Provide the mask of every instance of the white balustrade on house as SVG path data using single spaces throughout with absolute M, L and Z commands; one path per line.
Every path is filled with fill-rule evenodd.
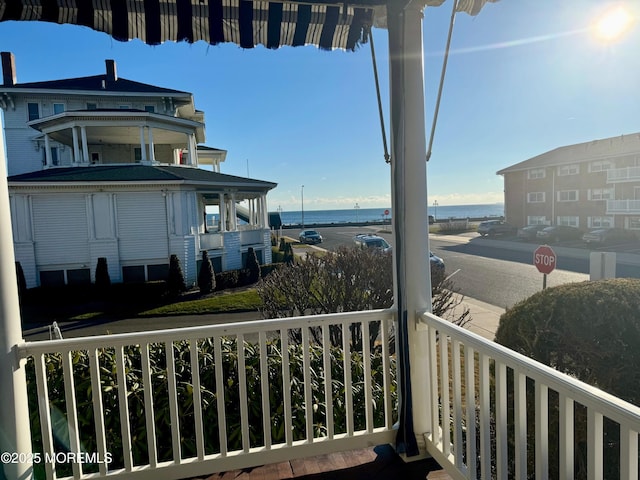
M 638 479 L 638 433 L 640 429 L 640 408 L 492 342 L 425 312 L 421 318 L 428 330 L 430 367 L 423 375 L 430 386 L 431 432 L 425 436 L 428 451 L 454 479 L 531 478 L 542 479 L 555 478 L 564 479 L 584 478 L 591 479 L 612 478 L 612 471 L 620 473 L 615 478 Z
M 606 214 L 621 213 L 640 213 L 640 200 L 627 199 L 625 200 L 607 200 L 606 209 Z
M 61 458 L 63 463 L 41 462 L 48 478 L 120 478 L 175 479 L 283 461 L 316 454 L 394 442 L 395 397 L 394 324 L 395 314 L 391 309 L 362 312 L 267 320 L 159 331 L 23 343 L 17 346 L 18 355 L 29 362 L 32 380 L 29 384 L 32 414 L 39 419 L 41 442 L 36 440 L 34 450 L 42 459 Z M 95 464 L 66 463 L 65 451 L 86 453 Z
M 636 166 L 629 166 L 631 167 L 626 167 L 611 169 L 607 170 L 607 183 L 627 182 L 636 181 L 640 179 L 640 167 Z

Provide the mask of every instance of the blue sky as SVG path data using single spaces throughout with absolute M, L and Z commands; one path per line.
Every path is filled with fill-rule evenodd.
M 384 159 L 369 45 L 365 45 L 355 52 L 325 52 L 312 47 L 244 50 L 234 45 L 181 44 L 169 43 L 151 48 L 137 40 L 125 43 L 86 28 L 29 22 L 0 22 L 0 50 L 15 53 L 18 83 L 102 74 L 105 70 L 105 59 L 115 59 L 119 77 L 194 93 L 196 108 L 205 112 L 207 145 L 229 151 L 222 172 L 277 182 L 279 186 L 269 195 L 269 209 L 300 210 L 303 184 L 305 210 L 390 206 L 390 171 Z M 602 42 L 589 27 L 612 5 L 623 5 L 640 19 L 640 6 L 637 1 L 611 2 L 600 0 L 504 0 L 486 6 L 477 18 L 460 13 L 456 18 L 446 79 L 427 180 L 429 204 L 450 205 L 502 202 L 503 181 L 495 171 L 560 146 L 640 131 L 640 29 L 636 24 L 616 42 Z M 441 7 L 426 8 L 424 20 L 426 127 L 429 134 L 452 4 L 449 0 Z M 387 30 L 373 30 L 388 133 Z

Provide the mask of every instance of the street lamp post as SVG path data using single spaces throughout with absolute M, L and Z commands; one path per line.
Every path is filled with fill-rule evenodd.
M 304 185 L 302 185 L 301 188 L 301 210 L 302 218 L 301 223 L 303 229 L 304 227 Z
M 356 201 L 356 203 L 354 207 L 356 215 L 356 223 L 360 222 L 359 221 L 359 216 L 358 214 L 360 207 Z

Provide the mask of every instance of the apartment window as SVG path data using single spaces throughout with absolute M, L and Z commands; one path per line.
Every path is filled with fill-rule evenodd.
M 527 199 L 528 203 L 544 203 L 545 201 L 545 192 L 530 192 Z
M 636 230 L 640 230 L 640 217 L 628 217 L 625 221 L 626 225 L 628 229 Z
M 614 190 L 611 188 L 601 188 L 599 189 L 589 189 L 588 196 L 589 200 L 606 200 L 613 199 L 614 194 Z
M 580 168 L 578 164 L 574 164 L 570 165 L 567 165 L 559 166 L 557 172 L 558 176 L 561 176 L 576 175 L 580 173 Z
M 566 226 L 579 227 L 579 217 L 577 216 L 558 216 L 557 219 L 557 225 L 562 225 Z
M 547 225 L 548 223 L 546 217 L 547 216 L 527 216 L 527 225 Z
M 155 106 L 153 105 L 145 105 L 144 107 L 144 111 L 151 113 L 155 113 Z
M 557 192 L 557 201 L 560 202 L 565 202 L 578 201 L 579 197 L 578 192 L 577 190 L 568 190 L 564 191 L 561 191 Z
M 53 114 L 59 114 L 65 112 L 65 105 L 61 103 L 54 103 L 53 106 Z
M 588 224 L 588 228 L 612 228 L 614 225 L 614 217 L 604 217 L 588 217 L 587 220 Z
M 612 161 L 608 160 L 603 160 L 599 161 L 596 161 L 590 162 L 589 167 L 589 172 L 592 173 L 600 172 L 608 170 L 614 168 L 614 165 Z
M 541 179 L 545 178 L 546 174 L 546 172 L 544 168 L 537 168 L 539 169 L 534 169 L 528 170 L 527 175 L 528 179 L 530 180 L 537 179 Z
M 39 108 L 39 104 L 34 102 L 30 102 L 27 104 L 28 112 L 28 121 L 30 121 L 35 120 L 40 118 Z
M 87 103 L 86 105 L 86 109 L 89 110 L 96 110 L 97 108 L 97 104 L 95 103 Z

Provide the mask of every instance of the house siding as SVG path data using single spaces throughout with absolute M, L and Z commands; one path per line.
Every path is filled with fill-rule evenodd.
M 167 229 L 167 220 L 165 198 L 160 192 L 142 192 L 138 193 L 119 193 L 116 197 L 117 225 L 120 261 L 124 263 L 131 262 L 139 262 L 145 260 L 166 260 L 169 256 L 169 251 Z

